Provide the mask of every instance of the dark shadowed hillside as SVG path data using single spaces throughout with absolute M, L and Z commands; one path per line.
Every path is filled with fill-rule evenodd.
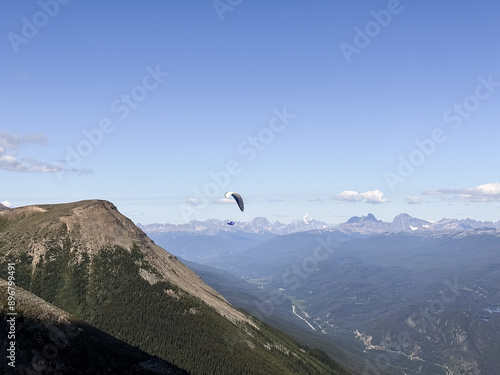
M 167 362 L 144 352 L 115 338 L 108 334 L 80 320 L 19 287 L 15 287 L 16 305 L 15 344 L 16 351 L 14 367 L 8 365 L 9 359 L 4 354 L 0 358 L 0 368 L 5 369 L 7 374 L 122 374 L 157 375 L 161 374 L 182 375 L 188 373 Z M 9 325 L 6 319 L 13 318 L 6 315 L 8 311 L 6 302 L 0 308 L 0 332 L 6 332 Z M 0 278 L 0 295 L 7 296 L 7 282 Z M 11 340 L 2 340 L 2 353 L 6 353 Z

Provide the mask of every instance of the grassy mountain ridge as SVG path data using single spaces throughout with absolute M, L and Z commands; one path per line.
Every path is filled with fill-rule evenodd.
M 263 324 L 231 306 L 228 302 L 173 256 L 154 244 L 146 235 L 129 220 L 120 214 L 111 203 L 103 201 L 84 201 L 69 204 L 32 206 L 0 212 L 0 276 L 5 276 L 6 262 L 15 262 L 19 285 L 48 301 L 121 340 L 168 361 L 193 374 L 341 374 L 346 372 L 316 351 L 300 347 L 283 334 Z

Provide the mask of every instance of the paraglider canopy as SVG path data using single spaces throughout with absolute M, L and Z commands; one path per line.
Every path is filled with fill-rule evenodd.
M 232 196 L 235 200 L 239 207 L 242 212 L 244 211 L 244 205 L 243 200 L 240 194 L 233 192 L 226 192 L 225 195 L 226 198 L 230 198 Z
M 235 225 L 235 222 L 233 221 L 229 222 L 228 221 L 227 225 Z

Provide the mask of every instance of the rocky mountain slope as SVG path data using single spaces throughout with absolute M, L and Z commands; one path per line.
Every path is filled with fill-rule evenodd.
M 0 212 L 0 276 L 6 278 L 7 262 L 15 263 L 17 284 L 41 298 L 127 343 L 170 362 L 192 374 L 341 374 L 346 372 L 318 351 L 300 347 L 287 337 L 234 308 L 218 293 L 206 284 L 193 272 L 175 257 L 156 245 L 128 219 L 119 213 L 114 205 L 105 201 L 94 200 L 64 204 L 21 207 Z

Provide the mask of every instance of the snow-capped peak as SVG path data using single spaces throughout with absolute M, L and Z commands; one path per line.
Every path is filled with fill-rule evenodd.
M 308 214 L 306 214 L 303 218 L 302 216 L 302 221 L 306 223 L 308 223 L 312 221 L 313 220 L 311 216 Z

